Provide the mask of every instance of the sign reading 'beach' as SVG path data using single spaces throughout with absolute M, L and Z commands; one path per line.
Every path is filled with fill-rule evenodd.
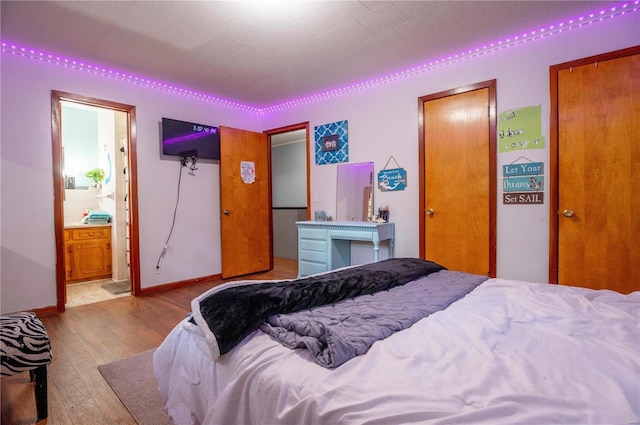
M 378 188 L 382 191 L 396 191 L 405 190 L 407 183 L 407 175 L 406 171 L 402 168 L 398 168 L 394 169 L 387 169 L 381 170 L 378 174 Z

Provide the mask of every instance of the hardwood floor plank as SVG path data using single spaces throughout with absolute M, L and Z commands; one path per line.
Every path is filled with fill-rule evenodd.
M 53 348 L 57 354 L 49 368 L 49 385 L 54 384 L 53 392 L 62 404 L 61 411 L 68 415 L 70 423 L 77 424 L 113 424 L 117 423 L 130 424 L 135 424 L 135 422 L 97 370 L 97 365 L 104 363 L 100 360 L 96 361 L 82 343 L 82 339 L 76 334 L 69 332 L 64 339 L 65 343 L 57 345 L 58 349 Z M 57 406 L 50 392 L 50 406 Z M 105 362 L 110 362 L 114 355 L 110 354 Z M 50 418 L 55 417 L 55 411 L 50 412 Z M 55 341 L 52 337 L 52 346 Z
M 64 313 L 41 318 L 47 329 L 52 344 L 53 360 L 48 369 L 49 424 L 62 425 L 136 425 L 135 421 L 113 392 L 96 367 L 160 346 L 167 334 L 189 313 L 191 300 L 212 287 L 226 281 L 219 281 L 203 282 L 185 287 L 138 297 L 126 296 L 96 303 L 68 308 Z M 29 383 L 29 373 L 19 374 L 0 380 L 1 408 L 0 422 L 4 425 L 34 424 L 36 416 L 33 383 Z M 297 261 L 275 258 L 274 270 L 229 280 L 291 279 L 297 277 Z
M 56 383 L 52 383 L 50 378 L 49 380 L 48 385 L 48 417 L 52 418 L 47 422 L 53 424 L 53 418 L 55 418 L 55 425 L 74 425 L 59 394 L 59 387 Z

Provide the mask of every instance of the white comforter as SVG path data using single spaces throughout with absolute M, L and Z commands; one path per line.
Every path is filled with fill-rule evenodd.
M 640 291 L 626 296 L 613 292 L 491 279 L 445 310 L 431 315 L 411 327 L 373 345 L 368 352 L 332 370 L 318 366 L 305 353 L 285 348 L 258 330 L 230 352 L 213 362 L 203 338 L 179 324 L 154 354 L 154 369 L 166 409 L 177 425 L 200 424 L 263 424 L 267 425 L 394 424 L 640 424 Z

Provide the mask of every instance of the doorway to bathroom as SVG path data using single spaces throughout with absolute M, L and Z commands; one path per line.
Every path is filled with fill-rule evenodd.
M 58 312 L 70 307 L 131 295 L 139 292 L 137 258 L 138 246 L 136 226 L 137 208 L 135 184 L 135 154 L 134 133 L 135 107 L 54 91 L 52 91 L 55 212 Z

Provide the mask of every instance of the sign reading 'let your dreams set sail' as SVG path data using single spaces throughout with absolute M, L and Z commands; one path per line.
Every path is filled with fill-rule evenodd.
M 543 191 L 544 187 L 544 163 L 540 162 L 530 162 L 528 163 L 523 163 L 503 165 L 503 204 L 544 204 L 544 195 Z

